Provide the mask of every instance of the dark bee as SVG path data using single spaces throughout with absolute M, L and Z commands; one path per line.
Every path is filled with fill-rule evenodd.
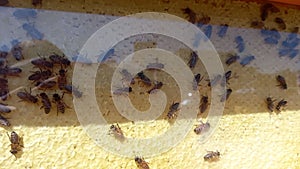
M 178 103 L 174 103 L 173 101 L 173 103 L 169 108 L 169 112 L 167 114 L 168 119 L 172 119 L 177 116 L 176 113 L 179 109 L 178 108 L 180 104 L 181 103 L 176 102 Z
M 274 106 L 274 102 L 277 100 L 272 100 L 272 98 L 271 97 L 267 97 L 266 99 L 267 107 L 270 112 L 273 112 Z
M 124 78 L 122 79 L 128 82 L 130 82 L 130 84 L 134 84 L 135 82 L 133 75 L 129 73 L 126 69 L 124 69 L 120 72 Z
M 208 83 L 209 84 L 207 85 L 212 87 L 218 84 L 218 83 L 222 77 L 221 75 L 218 75 Z
M 141 169 L 150 169 L 149 165 L 148 164 L 144 159 L 145 158 L 139 157 L 135 157 L 135 162 L 138 168 Z
M 0 79 L 0 96 L 3 101 L 6 100 L 9 92 L 8 86 L 8 82 L 7 79 L 1 78 Z
M 22 140 L 22 139 L 17 133 L 13 131 L 9 137 L 9 134 L 7 134 L 10 140 L 11 144 L 11 148 L 10 152 L 16 157 L 16 154 L 23 149 L 20 149 L 23 147 Z
M 19 76 L 19 75 L 22 71 L 22 69 L 15 67 L 11 68 L 7 66 L 3 68 L 0 68 L 0 75 L 9 76 Z
M 79 91 L 78 88 L 74 87 L 75 86 L 69 85 L 68 84 L 64 86 L 64 90 L 69 93 L 73 93 L 75 96 L 75 97 L 79 98 L 82 97 L 82 92 Z
M 42 81 L 47 79 L 51 77 L 52 73 L 50 70 L 44 70 L 46 71 L 39 70 L 41 71 L 36 71 L 28 77 L 28 80 L 36 82 L 38 81 Z
M 56 86 L 56 81 L 47 81 L 47 80 L 42 82 L 38 82 L 34 85 L 39 89 L 44 90 L 52 88 L 55 86 Z
M 220 152 L 218 151 L 213 152 L 215 151 L 207 151 L 208 153 L 204 156 L 204 160 L 207 161 L 214 161 L 219 160 L 220 156 Z
M 64 56 L 65 55 L 61 56 L 57 54 L 52 54 L 54 55 L 50 55 L 49 58 L 52 62 L 54 64 L 59 64 L 64 66 L 65 67 L 70 66 L 71 62 L 71 61 Z
M 126 95 L 131 92 L 132 92 L 132 88 L 130 87 L 123 87 L 125 88 L 120 88 L 115 90 L 114 92 L 113 90 L 113 94 L 118 95 Z
M 125 138 L 123 132 L 118 124 L 114 125 L 111 125 L 110 128 L 109 133 L 110 135 L 114 135 L 114 137 L 118 139 L 123 141 Z
M 210 124 L 208 122 L 204 123 L 201 121 L 200 120 L 200 124 L 196 125 L 196 129 L 195 127 L 194 132 L 198 135 L 202 133 L 203 132 L 205 132 L 209 130 L 210 126 Z
M 278 87 L 279 85 L 281 89 L 287 89 L 287 84 L 284 77 L 280 75 L 279 74 L 276 78 L 276 79 L 279 83 Z
M 55 93 L 54 95 L 53 93 L 53 102 L 56 103 L 57 109 L 57 114 L 58 116 L 58 112 L 63 113 L 65 112 L 66 107 L 70 107 L 68 106 L 67 106 L 63 100 L 64 94 L 60 97 L 59 94 Z
M 40 109 L 44 108 L 45 115 L 46 114 L 48 114 L 50 112 L 51 108 L 51 103 L 49 98 L 46 93 L 40 93 L 39 96 L 41 99 L 43 106 L 40 107 Z
M 31 95 L 31 90 L 30 88 L 30 92 L 27 92 L 25 89 L 24 92 L 17 92 L 17 96 L 23 101 L 32 102 L 32 103 L 36 103 L 38 100 L 36 96 Z
M 40 5 L 41 7 L 42 3 L 42 0 L 32 0 L 32 5 L 36 7 L 38 5 Z
M 264 21 L 267 19 L 268 15 L 269 12 L 274 13 L 276 13 L 280 11 L 279 9 L 272 4 L 271 3 L 267 3 L 261 6 L 261 20 Z
M 0 103 L 0 112 L 3 113 L 10 113 L 12 109 L 15 109 L 15 107 L 9 106 L 6 104 Z
M 157 89 L 160 89 L 163 85 L 163 83 L 161 82 L 156 82 L 158 81 L 154 82 L 154 86 L 149 90 L 146 92 L 150 94 L 151 92 Z
M 66 73 L 67 71 L 63 69 L 60 69 L 59 71 L 59 75 L 57 81 L 59 89 L 63 90 L 65 85 L 67 84 L 67 80 Z
M 251 26 L 252 28 L 263 29 L 264 27 L 264 23 L 259 21 L 253 21 L 252 23 L 251 21 Z
M 187 14 L 189 18 L 188 17 L 188 21 L 194 24 L 195 22 L 196 24 L 197 17 L 196 13 L 188 7 L 187 8 L 183 8 L 182 10 L 184 14 Z
M 198 21 L 200 25 L 208 24 L 210 22 L 211 18 L 209 16 L 203 15 Z
M 282 28 L 282 30 L 286 29 L 286 25 L 283 19 L 278 17 L 277 16 L 274 20 L 278 25 L 281 30 Z
M 225 62 L 228 66 L 235 62 L 239 59 L 240 59 L 240 56 L 239 56 L 235 54 L 236 55 L 231 55 Z
M 224 75 L 221 81 L 220 85 L 223 87 L 227 84 L 229 84 L 229 80 L 231 76 L 232 72 L 231 71 L 227 71 Z
M 22 54 L 22 49 L 19 45 L 15 45 L 11 50 L 11 52 L 14 58 L 18 61 L 22 59 L 24 59 L 23 52 Z
M 4 126 L 9 127 L 11 125 L 8 120 L 4 117 L 0 115 L 0 124 Z
M 138 77 L 145 85 L 150 86 L 152 85 L 152 83 L 150 79 L 149 79 L 142 71 L 137 74 Z
M 283 99 L 279 101 L 276 107 L 276 110 L 279 111 L 280 111 L 281 107 L 286 106 L 287 102 L 287 101 Z
M 232 89 L 227 89 L 225 93 L 221 96 L 220 102 L 223 102 L 227 100 L 231 94 L 232 93 Z
M 190 56 L 190 59 L 188 63 L 190 68 L 194 68 L 198 60 L 198 56 L 196 52 L 193 51 Z
M 200 113 L 204 113 L 208 106 L 208 97 L 206 96 L 202 96 L 200 103 L 199 110 L 200 108 Z
M 200 82 L 203 78 L 203 76 L 201 79 L 201 74 L 199 73 L 194 76 L 193 85 L 193 90 L 197 90 Z
M 43 69 L 53 69 L 53 63 L 49 61 L 46 60 L 46 58 L 37 58 L 39 59 L 32 60 L 31 63 L 37 67 Z

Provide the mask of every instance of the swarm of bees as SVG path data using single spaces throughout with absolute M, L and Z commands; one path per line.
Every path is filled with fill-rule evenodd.
M 76 97 L 80 98 L 83 94 L 77 88 L 68 83 L 67 68 L 71 66 L 71 62 L 64 55 L 52 54 L 47 58 L 39 56 L 38 58 L 32 59 L 30 63 L 32 64 L 34 69 L 38 69 L 31 72 L 27 79 L 32 82 L 33 86 L 30 87 L 29 90 L 24 89 L 17 92 L 16 95 L 22 102 L 26 102 L 32 104 L 38 105 L 39 100 L 42 104 L 41 109 L 44 109 L 45 114 L 50 114 L 52 107 L 52 103 L 56 105 L 57 113 L 64 113 L 66 108 L 70 107 L 65 103 L 63 99 L 65 93 L 72 94 Z M 7 52 L 0 51 L 0 77 L 0 96 L 2 101 L 6 101 L 10 97 L 9 90 L 9 81 L 8 77 L 12 76 L 17 77 L 22 73 L 22 69 L 17 67 L 12 67 L 7 64 L 7 56 L 10 54 Z M 18 152 L 22 151 L 23 146 L 22 139 L 17 133 L 13 131 L 8 137 L 9 137 L 11 144 L 11 149 L 10 151 L 15 157 Z M 3 114 L 9 113 L 17 108 L 0 102 L 0 125 L 10 128 L 11 124 L 8 120 Z M 18 61 L 24 59 L 23 48 L 18 44 L 13 46 L 10 52 L 13 57 Z M 59 89 L 62 94 L 56 92 L 52 94 L 52 101 L 50 97 L 50 93 L 52 89 Z M 34 90 L 43 91 L 37 94 L 33 94 Z M 54 72 L 58 69 L 57 73 Z

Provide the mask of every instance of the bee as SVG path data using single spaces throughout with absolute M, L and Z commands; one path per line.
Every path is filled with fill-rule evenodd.
M 202 133 L 203 132 L 205 132 L 209 130 L 210 126 L 210 124 L 208 122 L 204 123 L 201 121 L 200 120 L 200 124 L 196 125 L 196 129 L 195 127 L 194 132 L 198 135 Z
M 208 106 L 208 97 L 206 96 L 202 96 L 200 103 L 199 110 L 200 108 L 200 113 L 204 113 Z
M 172 119 L 177 116 L 176 113 L 179 109 L 178 108 L 180 104 L 181 103 L 176 102 L 178 103 L 174 103 L 173 101 L 173 103 L 169 108 L 169 112 L 167 114 L 168 119 Z
M 66 72 L 68 72 L 66 70 L 62 69 L 59 70 L 59 75 L 57 81 L 57 82 L 59 89 L 63 90 L 65 85 L 67 84 Z
M 32 5 L 36 7 L 38 5 L 42 5 L 42 0 L 32 0 Z
M 220 152 L 218 151 L 213 152 L 215 151 L 207 151 L 207 153 L 204 157 L 204 160 L 207 161 L 214 161 L 219 160 L 220 156 Z
M 252 23 L 251 21 L 251 26 L 252 28 L 263 29 L 264 27 L 264 23 L 259 21 L 253 21 Z
M 78 90 L 79 89 L 71 85 L 69 85 L 68 84 L 64 86 L 64 90 L 69 93 L 73 93 L 75 96 L 75 97 L 79 98 L 82 97 L 82 92 Z
M 233 71 L 227 71 L 224 75 L 221 81 L 221 84 L 219 84 L 223 87 L 226 85 L 224 84 L 229 84 L 229 82 L 228 82 L 231 76 L 232 72 Z
M 1 115 L 0 116 L 0 124 L 4 126 L 9 127 L 11 125 L 9 121 L 4 117 Z
M 145 85 L 150 86 L 152 85 L 152 83 L 150 79 L 149 79 L 142 71 L 137 74 L 138 77 Z
M 19 76 L 19 75 L 22 71 L 22 69 L 15 67 L 11 68 L 7 66 L 3 68 L 0 68 L 0 75 L 9 76 Z
M 190 55 L 190 61 L 189 59 L 188 64 L 190 68 L 194 68 L 198 60 L 198 56 L 196 52 L 193 51 Z
M 16 157 L 16 155 L 18 152 L 19 151 L 23 150 L 21 149 L 23 146 L 23 140 L 17 133 L 13 131 L 10 136 L 9 136 L 8 132 L 7 134 L 11 143 L 11 148 L 10 152 Z
M 39 81 L 34 85 L 37 86 L 38 89 L 44 90 L 52 88 L 55 86 L 56 86 L 57 82 L 55 81 L 50 81 L 52 80 L 48 81 L 46 80 L 42 82 Z
M 120 72 L 121 74 L 124 78 L 122 79 L 128 82 L 130 82 L 130 84 L 134 84 L 135 82 L 135 81 L 132 74 L 131 74 L 125 69 L 124 69 Z
M 285 28 L 286 30 L 286 25 L 282 18 L 276 17 L 274 20 L 278 25 L 280 29 L 284 30 Z
M 32 60 L 31 63 L 35 66 L 42 69 L 53 69 L 53 63 L 49 61 L 46 60 L 46 58 L 37 58 L 39 59 Z
M 287 84 L 284 77 L 280 75 L 279 74 L 276 78 L 276 79 L 279 83 L 278 87 L 279 85 L 281 89 L 287 89 Z
M 14 58 L 18 61 L 22 59 L 24 59 L 24 57 L 22 51 L 23 50 L 18 44 L 14 46 L 13 47 L 11 50 L 11 52 Z
M 279 101 L 276 107 L 276 110 L 279 111 L 280 111 L 280 109 L 281 107 L 286 106 L 287 102 L 287 101 L 283 99 Z
M 41 99 L 43 106 L 40 107 L 40 109 L 44 108 L 45 115 L 46 113 L 47 115 L 50 111 L 51 109 L 51 105 L 52 106 L 49 98 L 46 93 L 40 93 L 39 96 Z
M 199 73 L 194 76 L 193 85 L 193 90 L 197 90 L 198 87 L 200 82 L 203 78 L 203 76 L 201 79 L 201 74 Z
M 191 9 L 188 7 L 187 8 L 183 8 L 182 10 L 184 14 L 187 14 L 189 18 L 188 21 L 194 24 L 195 22 L 196 24 L 197 17 L 196 13 Z
M 47 79 L 51 77 L 52 73 L 50 70 L 44 70 L 46 71 L 39 70 L 41 71 L 36 71 L 28 77 L 28 80 L 36 82 L 38 81 L 42 81 Z
M 232 89 L 227 89 L 225 93 L 221 96 L 220 102 L 223 102 L 227 100 L 231 94 L 232 93 Z
M 113 90 L 113 94 L 118 95 L 126 95 L 131 92 L 132 92 L 132 87 L 123 87 L 125 88 L 120 88 L 115 90 L 114 92 Z
M 261 20 L 264 21 L 267 19 L 269 11 L 272 13 L 276 13 L 280 11 L 279 9 L 272 4 L 271 3 L 267 3 L 261 6 Z
M 6 100 L 9 92 L 8 86 L 8 82 L 7 79 L 1 78 L 0 79 L 0 96 L 3 101 Z
M 18 92 L 17 95 L 22 101 L 33 102 L 31 103 L 36 103 L 38 100 L 36 96 L 31 95 L 31 90 L 30 88 L 30 92 L 27 92 L 25 89 L 24 92 Z
M 153 91 L 157 89 L 160 89 L 163 85 L 163 83 L 161 82 L 157 82 L 157 80 L 154 84 L 154 85 L 155 86 L 146 92 L 150 94 L 152 91 Z
M 198 21 L 201 25 L 208 24 L 210 22 L 211 18 L 209 16 L 205 15 L 203 15 Z
M 274 102 L 277 100 L 272 100 L 272 98 L 271 97 L 267 97 L 266 100 L 267 106 L 269 111 L 272 112 L 273 112 L 274 106 Z
M 63 113 L 64 113 L 66 108 L 70 106 L 66 105 L 64 101 L 63 102 L 64 92 L 63 94 L 60 98 L 60 95 L 56 93 L 54 94 L 53 95 L 53 100 L 52 100 L 55 104 L 56 102 L 57 110 L 57 114 L 58 116 L 58 112 Z
M 221 75 L 218 75 L 214 77 L 215 78 L 211 80 L 208 84 L 208 86 L 212 87 L 218 84 L 218 83 L 222 77 Z
M 116 137 L 118 139 L 123 141 L 125 138 L 123 132 L 118 124 L 114 125 L 113 123 L 110 127 L 109 133 L 110 135 L 114 135 L 114 137 Z
M 149 165 L 148 164 L 144 159 L 145 158 L 139 157 L 135 157 L 135 162 L 138 168 L 141 169 L 150 169 Z
M 7 104 L 0 103 L 0 112 L 3 113 L 10 113 L 11 111 L 12 110 L 16 109 L 16 108 L 12 106 L 8 106 Z
M 59 64 L 64 66 L 65 67 L 70 66 L 71 62 L 71 61 L 64 56 L 65 55 L 61 56 L 59 55 L 54 53 L 54 54 L 49 56 L 49 58 L 52 62 L 54 64 Z
M 239 59 L 240 59 L 240 56 L 239 56 L 235 54 L 236 55 L 231 55 L 225 62 L 228 66 L 235 62 Z

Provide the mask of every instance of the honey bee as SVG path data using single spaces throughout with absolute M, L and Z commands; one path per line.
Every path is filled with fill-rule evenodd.
M 204 123 L 201 121 L 200 120 L 200 124 L 198 124 L 194 130 L 194 132 L 198 135 L 202 133 L 200 132 L 204 132 L 209 130 L 210 126 L 210 124 L 208 122 Z
M 11 125 L 9 121 L 4 117 L 0 115 L 0 124 L 4 126 L 9 127 Z
M 118 124 L 114 125 L 113 123 L 110 127 L 109 133 L 110 135 L 114 135 L 114 137 L 122 141 L 126 138 L 125 137 L 123 133 L 123 132 Z
M 282 89 L 287 89 L 287 84 L 284 77 L 280 75 L 279 74 L 276 78 L 276 79 L 279 83 L 279 85 L 278 86 Z
M 148 164 L 144 159 L 145 158 L 139 157 L 135 157 L 135 162 L 138 168 L 141 169 L 150 169 L 149 165 Z
M 276 107 L 276 110 L 279 111 L 280 111 L 281 107 L 286 106 L 287 102 L 287 101 L 283 99 L 279 101 Z
M 172 102 L 174 103 L 169 107 L 169 111 L 167 115 L 168 119 L 172 119 L 177 116 L 176 113 L 177 110 L 178 112 L 178 108 L 180 103 L 177 102 L 177 103 Z
M 63 90 L 65 85 L 67 84 L 66 72 L 68 72 L 66 70 L 62 69 L 59 70 L 59 75 L 57 81 L 59 89 Z
M 207 161 L 214 161 L 219 160 L 220 156 L 220 152 L 218 151 L 213 152 L 215 151 L 207 151 L 208 153 L 204 156 L 204 160 Z
M 66 108 L 70 106 L 66 105 L 67 104 L 63 101 L 64 93 L 63 94 L 60 98 L 59 94 L 55 93 L 54 95 L 53 93 L 53 102 L 56 103 L 57 109 L 57 114 L 58 116 L 58 112 L 64 113 Z
M 42 101 L 43 106 L 40 108 L 44 108 L 44 112 L 47 114 L 50 112 L 51 108 L 51 103 L 49 98 L 46 93 L 40 93 L 39 95 Z
M 31 92 L 31 88 L 29 93 L 28 91 L 27 93 L 26 89 L 24 92 L 18 92 L 17 95 L 22 101 L 25 101 L 35 103 L 38 101 L 37 97 L 32 95 Z
M 274 106 L 274 102 L 277 100 L 272 100 L 272 98 L 271 97 L 267 97 L 266 100 L 267 106 L 269 111 L 273 112 Z
M 13 131 L 10 136 L 9 136 L 8 132 L 7 134 L 10 140 L 11 144 L 11 149 L 10 151 L 17 159 L 16 154 L 23 149 L 20 149 L 23 147 L 23 143 L 22 143 L 23 141 L 21 137 L 15 132 Z

